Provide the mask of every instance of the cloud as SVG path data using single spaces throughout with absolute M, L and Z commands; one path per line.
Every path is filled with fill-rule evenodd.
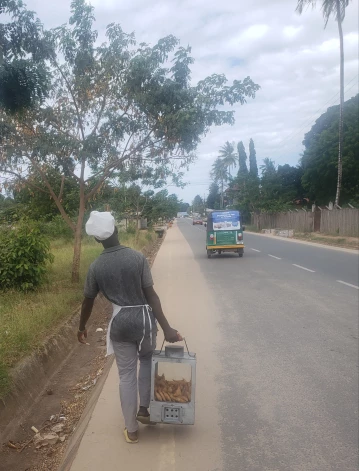
M 249 100 L 245 106 L 234 106 L 236 121 L 235 125 L 215 128 L 203 139 L 198 149 L 198 159 L 186 178 L 193 183 L 182 192 L 170 187 L 169 191 L 175 191 L 186 200 L 190 201 L 198 193 L 202 195 L 207 190 L 211 165 L 220 146 L 226 141 L 243 141 L 247 147 L 250 138 L 254 139 L 259 161 L 268 156 L 278 164 L 296 164 L 302 151 L 302 142 L 304 135 L 327 108 L 339 102 L 339 45 L 337 23 L 331 18 L 325 30 L 321 9 L 308 8 L 301 16 L 295 12 L 296 0 L 253 0 L 249 2 L 206 0 L 136 0 L 127 1 L 109 0 L 91 0 L 95 8 L 96 26 L 102 36 L 105 26 L 111 22 L 119 22 L 126 32 L 135 31 L 137 40 L 152 43 L 169 34 L 173 34 L 180 39 L 182 45 L 191 45 L 194 62 L 192 78 L 195 82 L 213 73 L 225 73 L 228 79 L 242 79 L 248 75 L 262 87 L 255 100 Z M 345 38 L 345 66 L 346 100 L 358 92 L 358 34 L 357 30 L 358 2 L 350 2 L 343 26 Z M 69 16 L 70 0 L 56 1 L 28 0 L 28 6 L 36 11 L 47 27 L 53 27 L 65 22 Z

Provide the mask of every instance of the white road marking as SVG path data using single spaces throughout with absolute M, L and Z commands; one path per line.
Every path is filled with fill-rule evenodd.
M 261 251 L 257 249 L 252 248 L 250 249 L 256 252 L 261 252 Z
M 292 265 L 294 266 L 310 272 L 315 273 L 315 271 L 299 265 L 295 264 Z
M 359 286 L 354 285 L 343 281 L 341 280 L 336 280 L 337 282 L 345 285 L 356 289 L 359 290 Z
M 281 258 L 270 254 L 268 254 L 269 257 L 279 260 L 281 260 Z

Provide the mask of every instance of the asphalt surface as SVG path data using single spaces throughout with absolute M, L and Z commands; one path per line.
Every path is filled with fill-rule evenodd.
M 216 320 L 217 340 L 214 346 L 220 366 L 216 374 L 217 405 L 221 439 L 222 471 L 355 471 L 358 467 L 358 254 L 350 253 L 245 233 L 245 253 L 243 259 L 234 254 L 225 254 L 207 259 L 205 247 L 205 228 L 184 220 L 177 220 L 178 227 L 191 248 L 193 256 L 210 291 Z M 206 317 L 202 315 L 201 334 L 206 336 Z

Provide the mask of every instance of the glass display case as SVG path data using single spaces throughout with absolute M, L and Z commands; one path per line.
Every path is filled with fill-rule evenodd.
M 194 424 L 195 414 L 196 355 L 188 351 L 184 353 L 184 347 L 177 345 L 167 345 L 164 350 L 159 351 L 155 351 L 152 360 L 151 387 L 150 422 L 176 424 L 185 424 L 190 425 Z

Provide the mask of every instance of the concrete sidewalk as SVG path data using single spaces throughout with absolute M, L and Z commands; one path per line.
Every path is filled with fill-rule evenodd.
M 181 471 L 222 471 L 219 419 L 217 408 L 217 387 L 215 381 L 216 376 L 219 372 L 219 362 L 216 356 L 216 346 L 220 342 L 214 306 L 209 289 L 187 242 L 175 224 L 168 232 L 157 257 L 152 270 L 155 282 L 155 288 L 160 296 L 164 311 L 173 327 L 179 330 L 186 338 L 190 349 L 197 354 L 196 426 L 181 426 L 159 425 L 152 427 L 140 426 L 140 443 L 136 445 L 125 444 L 123 434 L 124 424 L 121 412 L 118 388 L 118 375 L 115 363 L 113 364 L 72 465 L 71 471 Z M 162 342 L 162 332 L 159 332 L 158 347 Z

